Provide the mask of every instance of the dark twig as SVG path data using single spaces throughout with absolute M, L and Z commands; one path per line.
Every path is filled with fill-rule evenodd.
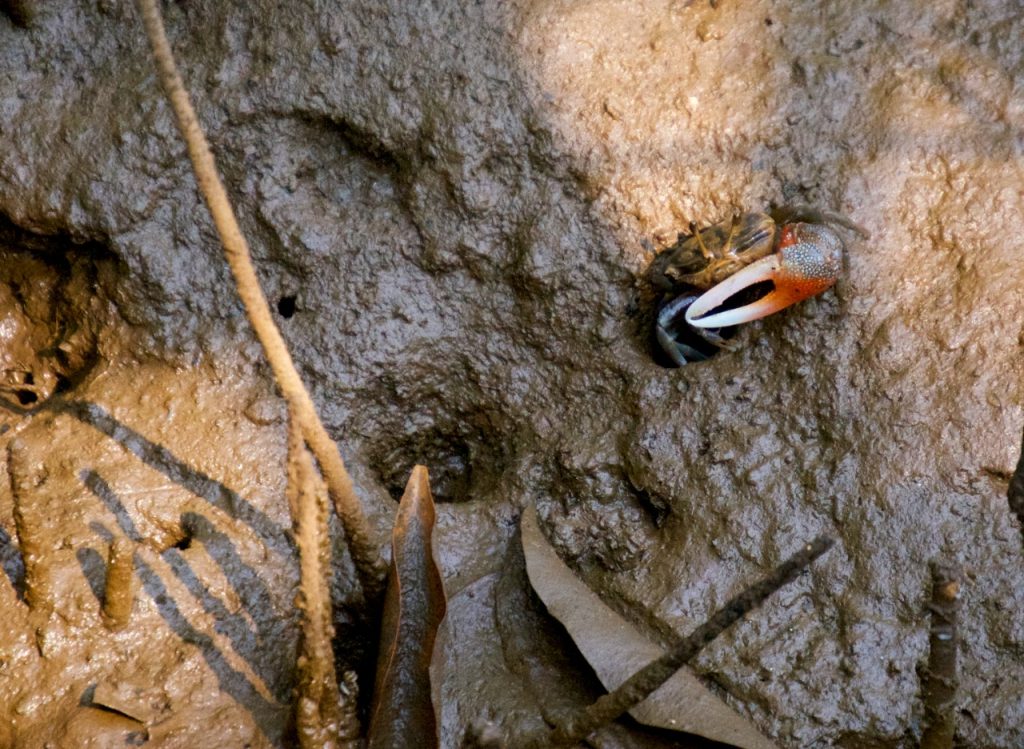
M 1014 513 L 1018 520 L 1021 537 L 1022 545 L 1024 545 L 1024 437 L 1022 437 L 1022 443 L 1020 456 L 1015 470 L 1010 481 L 1007 494 L 1010 509 Z
M 781 564 L 766 577 L 731 599 L 708 620 L 662 657 L 646 666 L 613 691 L 603 696 L 586 708 L 559 721 L 554 730 L 542 736 L 531 737 L 526 744 L 533 747 L 567 745 L 578 742 L 594 731 L 609 723 L 638 704 L 658 688 L 681 667 L 734 623 L 759 606 L 772 594 L 797 578 L 803 570 L 834 545 L 833 539 L 823 536 L 816 539 Z
M 952 749 L 955 731 L 955 701 L 958 687 L 957 670 L 957 615 L 960 604 L 959 596 L 961 572 L 956 566 L 937 562 L 932 564 L 932 598 L 931 605 L 930 652 L 927 670 L 924 677 L 925 727 L 920 745 L 921 749 Z

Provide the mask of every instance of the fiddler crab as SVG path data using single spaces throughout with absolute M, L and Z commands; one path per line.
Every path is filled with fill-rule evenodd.
M 722 329 L 757 320 L 828 289 L 836 282 L 842 268 L 844 244 L 834 226 L 845 228 L 867 238 L 867 231 L 841 216 L 805 207 L 784 207 L 769 213 L 734 214 L 732 218 L 700 231 L 691 223 L 689 236 L 681 235 L 675 245 L 660 253 L 651 266 L 651 279 L 664 293 L 656 316 L 655 338 L 675 367 L 707 359 L 720 348 L 731 349 Z

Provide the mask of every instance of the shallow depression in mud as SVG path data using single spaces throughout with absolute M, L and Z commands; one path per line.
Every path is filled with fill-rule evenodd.
M 446 424 L 435 424 L 400 435 L 390 440 L 382 440 L 369 449 L 369 463 L 395 501 L 401 498 L 413 467 L 418 464 L 427 466 L 430 473 L 431 489 L 436 502 L 465 502 L 486 497 L 495 487 L 504 469 L 507 459 L 501 440 L 482 428 L 473 428 L 468 421 L 459 419 Z

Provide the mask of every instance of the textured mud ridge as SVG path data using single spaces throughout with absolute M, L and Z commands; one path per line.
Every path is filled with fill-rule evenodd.
M 866 4 L 828 10 L 815 3 L 562 2 L 231 6 L 201 1 L 167 5 L 169 31 L 293 352 L 383 537 L 410 465 L 423 461 L 437 478 L 438 540 L 455 634 L 441 728 L 453 736 L 474 715 L 527 724 L 553 692 L 580 701 L 597 687 L 529 595 L 512 538 L 521 507 L 535 502 L 550 537 L 596 592 L 652 636 L 686 630 L 805 540 L 825 531 L 840 541 L 815 569 L 699 658 L 698 670 L 781 746 L 913 747 L 921 729 L 918 671 L 927 650 L 928 561 L 942 556 L 965 567 L 958 735 L 967 747 L 1015 747 L 1024 742 L 1024 593 L 1018 532 L 1003 499 L 1024 416 L 1021 148 L 1024 20 L 1013 2 L 992 2 L 979 14 L 954 3 Z M 152 745 L 189 747 L 288 745 L 297 559 L 285 528 L 283 415 L 235 298 L 129 4 L 41 3 L 24 28 L 0 15 L 0 344 L 5 380 L 0 415 L 0 549 L 5 617 L 0 633 L 0 746 Z M 872 232 L 871 241 L 850 241 L 845 277 L 826 295 L 740 332 L 738 353 L 672 371 L 651 358 L 645 268 L 686 226 L 789 201 L 840 211 Z M 98 605 L 109 544 L 121 536 L 134 542 L 138 590 L 129 628 L 113 634 L 102 625 Z M 335 581 L 343 633 L 356 630 L 349 565 L 343 556 Z M 662 742 L 626 725 L 622 742 Z

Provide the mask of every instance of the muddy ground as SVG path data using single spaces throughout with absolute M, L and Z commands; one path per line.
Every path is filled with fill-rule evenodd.
M 921 733 L 918 674 L 927 652 L 928 561 L 941 557 L 965 565 L 958 731 L 963 747 L 1018 747 L 1024 743 L 1024 562 L 1004 496 L 1023 416 L 1024 17 L 1017 2 L 848 3 L 633 0 L 475 2 L 222 3 L 194 0 L 165 6 L 170 37 L 229 186 L 278 320 L 383 540 L 410 466 L 428 464 L 441 505 L 437 541 L 457 635 L 441 728 L 449 738 L 480 716 L 510 727 L 536 721 L 540 704 L 582 699 L 597 686 L 529 592 L 514 545 L 518 513 L 532 502 L 561 554 L 601 597 L 654 637 L 687 632 L 719 604 L 818 533 L 834 534 L 840 542 L 812 571 L 707 650 L 695 664 L 708 683 L 783 747 L 912 747 Z M 284 413 L 233 290 L 129 2 L 25 2 L 0 22 L 0 391 L 0 600 L 0 747 L 286 746 L 297 628 L 293 603 L 298 568 L 284 498 Z M 787 202 L 841 211 L 871 231 L 871 240 L 849 239 L 845 274 L 832 292 L 741 331 L 738 352 L 677 370 L 658 366 L 650 348 L 651 293 L 642 279 L 651 259 L 687 226 Z M 136 540 L 138 593 L 130 626 L 110 633 L 99 616 L 106 549 L 117 535 Z M 350 563 L 342 557 L 336 574 L 340 659 L 349 663 L 362 649 Z M 666 745 L 627 727 L 616 741 Z

